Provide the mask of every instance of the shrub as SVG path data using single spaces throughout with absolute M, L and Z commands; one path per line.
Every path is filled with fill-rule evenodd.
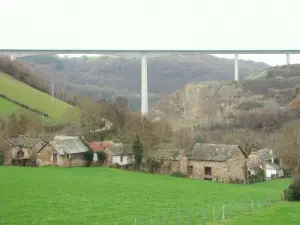
M 100 164 L 104 164 L 103 163 L 106 159 L 106 154 L 104 152 L 100 151 L 101 152 L 97 152 L 97 156 Z
M 293 179 L 291 184 L 290 184 L 286 190 L 284 190 L 284 194 L 285 200 L 292 201 L 300 201 L 300 177 L 299 175 Z
M 248 179 L 248 183 L 256 183 L 266 181 L 266 178 L 263 170 L 260 170 L 259 172 L 254 175 L 250 175 Z
M 148 168 L 150 173 L 154 173 L 158 169 L 160 168 L 163 162 L 156 160 L 157 159 L 148 158 L 146 162 Z
M 184 173 L 179 171 L 175 171 L 177 172 L 173 172 L 169 175 L 175 177 L 180 177 L 185 178 L 188 176 Z

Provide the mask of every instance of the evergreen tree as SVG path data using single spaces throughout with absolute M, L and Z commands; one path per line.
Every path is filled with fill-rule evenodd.
M 140 170 L 140 166 L 142 161 L 143 155 L 143 148 L 142 143 L 139 136 L 137 135 L 136 134 L 136 139 L 134 140 L 133 145 L 132 147 L 135 159 L 135 166 L 137 170 Z

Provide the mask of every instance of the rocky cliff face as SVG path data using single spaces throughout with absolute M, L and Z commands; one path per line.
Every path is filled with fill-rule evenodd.
M 272 68 L 255 75 L 255 78 L 251 77 L 240 82 L 226 81 L 220 81 L 204 82 L 196 84 L 188 84 L 182 89 L 178 90 L 162 99 L 150 109 L 150 115 L 157 118 L 166 119 L 172 117 L 188 120 L 195 120 L 213 118 L 221 118 L 236 110 L 247 110 L 261 107 L 270 99 L 275 100 L 279 106 L 284 106 L 291 102 L 298 95 L 300 82 L 300 67 L 295 66 L 288 69 L 288 71 L 278 67 L 279 73 L 276 69 Z

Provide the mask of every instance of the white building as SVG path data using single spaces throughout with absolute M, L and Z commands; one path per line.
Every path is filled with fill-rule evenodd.
M 257 151 L 258 156 L 263 159 L 264 163 L 264 168 L 266 179 L 270 179 L 273 177 L 281 177 L 284 175 L 281 163 L 281 161 L 278 155 L 275 154 L 272 149 L 265 148 Z M 278 165 L 276 162 L 275 164 L 275 159 L 278 159 Z

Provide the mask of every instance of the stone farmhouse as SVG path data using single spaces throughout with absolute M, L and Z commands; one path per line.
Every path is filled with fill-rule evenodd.
M 164 162 L 164 167 L 169 166 L 169 172 L 181 172 L 187 174 L 188 177 L 192 178 L 208 180 L 213 180 L 221 182 L 231 182 L 242 183 L 246 182 L 247 176 L 246 155 L 242 151 L 238 145 L 207 144 L 201 143 L 196 143 L 189 154 L 183 154 L 176 158 L 171 159 Z
M 4 157 L 5 155 L 4 164 L 7 165 L 20 165 L 25 166 L 30 164 L 32 159 L 34 160 L 35 156 L 34 153 L 39 142 L 39 139 L 35 139 L 27 138 L 24 136 L 20 136 L 9 140 L 3 139 L 6 140 L 7 145 L 7 149 L 4 152 Z
M 82 166 L 87 166 L 87 161 L 85 160 L 84 153 L 90 150 L 85 145 L 79 137 L 61 136 L 57 136 L 52 140 L 44 143 L 37 153 L 37 166 L 57 166 L 61 167 Z

